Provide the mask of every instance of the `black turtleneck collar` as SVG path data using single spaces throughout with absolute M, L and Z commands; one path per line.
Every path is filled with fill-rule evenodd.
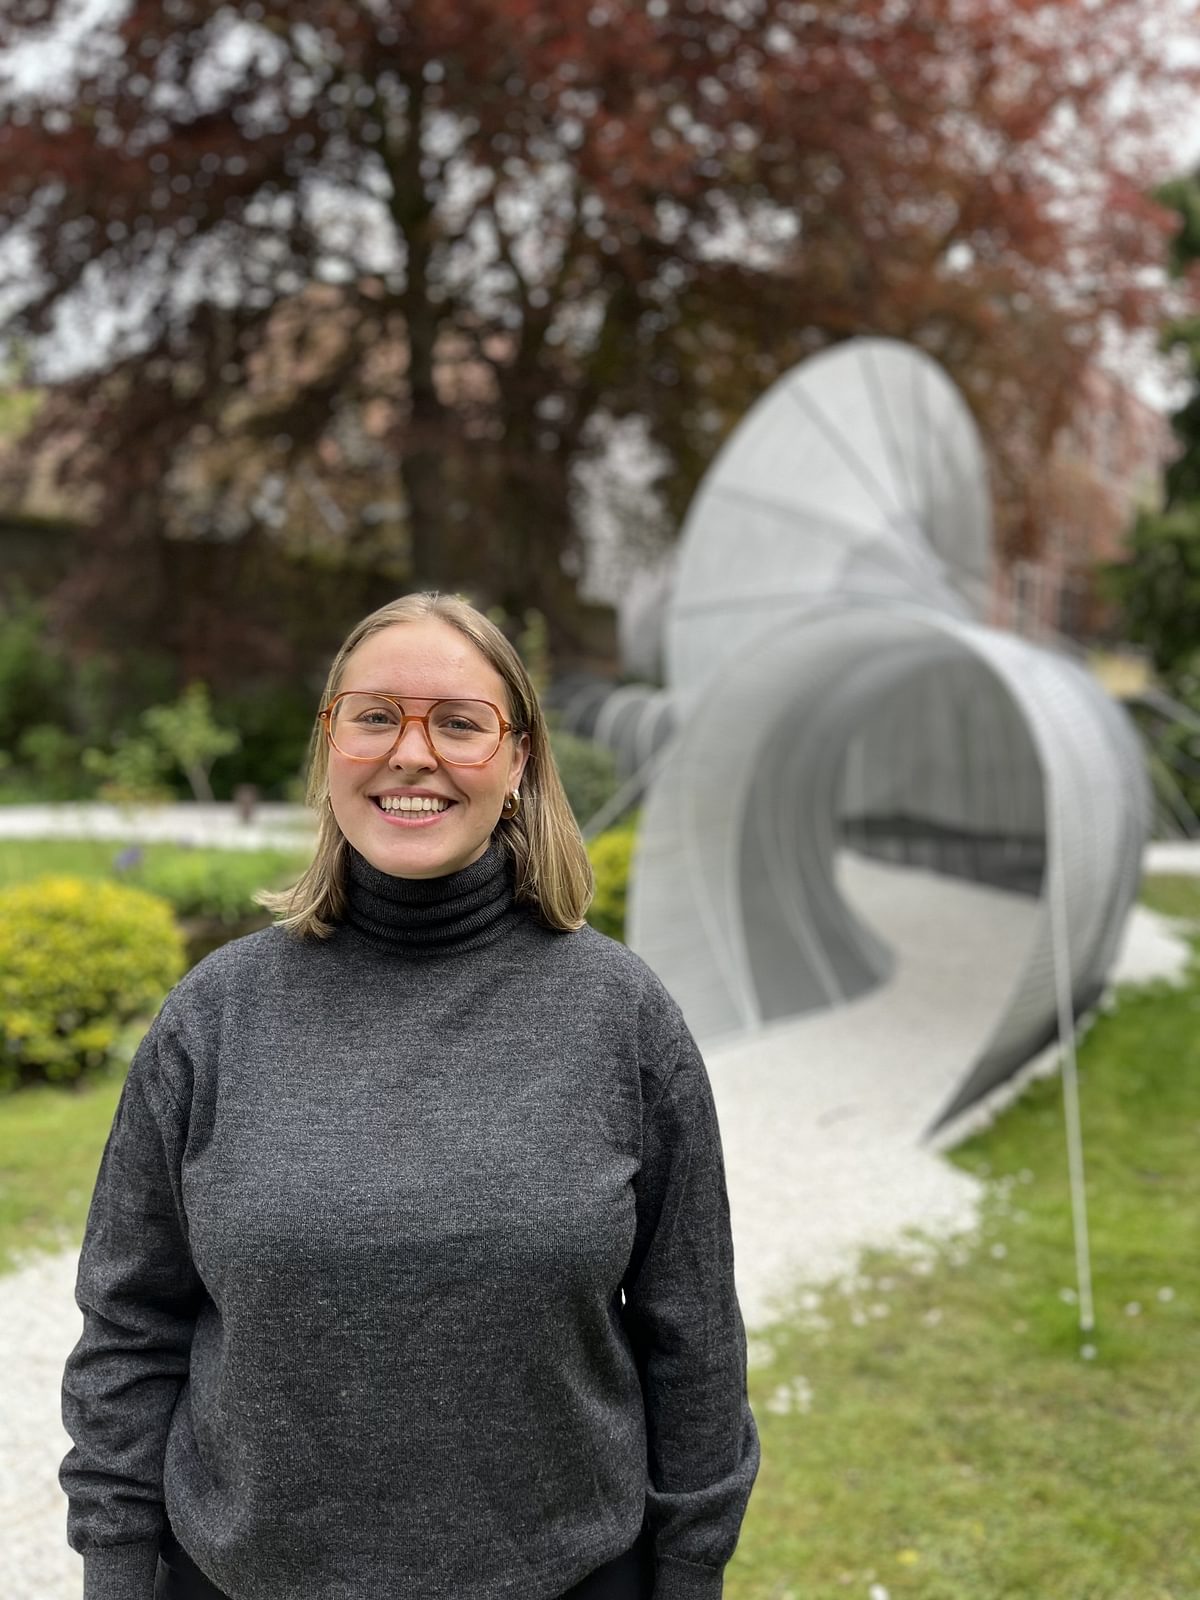
M 516 918 L 512 869 L 509 854 L 493 841 L 478 860 L 459 871 L 440 877 L 415 879 L 392 876 L 376 868 L 350 846 L 348 853 L 346 923 L 377 950 L 398 954 L 423 956 L 457 954 L 486 946 L 502 935 Z

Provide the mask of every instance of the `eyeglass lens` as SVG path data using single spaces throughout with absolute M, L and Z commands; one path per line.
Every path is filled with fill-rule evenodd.
M 497 714 L 488 703 L 469 699 L 446 699 L 428 706 L 428 731 L 435 753 L 449 762 L 471 763 L 487 760 L 499 747 L 502 729 Z M 368 693 L 349 692 L 337 701 L 331 721 L 331 737 L 335 747 L 345 755 L 358 758 L 386 756 L 397 740 L 402 724 L 402 711 L 395 702 Z M 404 706 L 407 714 L 425 714 L 419 706 Z

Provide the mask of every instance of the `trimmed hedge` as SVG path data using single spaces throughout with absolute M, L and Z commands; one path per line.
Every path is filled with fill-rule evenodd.
M 88 1070 L 101 1070 L 117 1061 L 122 1033 L 131 1023 L 150 1016 L 185 969 L 183 942 L 168 905 L 156 896 L 121 885 L 60 876 L 47 877 L 0 890 L 0 1092 L 40 1079 L 59 1081 L 75 1079 Z

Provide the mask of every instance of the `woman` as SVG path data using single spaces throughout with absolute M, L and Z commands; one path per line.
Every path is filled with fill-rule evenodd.
M 132 1063 L 97 1180 L 75 1291 L 86 1322 L 64 1376 L 63 1419 L 76 1444 L 62 1464 L 70 1544 L 84 1556 L 86 1600 L 645 1600 L 716 1600 L 757 1468 L 719 1138 L 705 1069 L 677 1008 L 639 958 L 582 923 L 592 879 L 528 675 L 502 633 L 463 600 L 418 593 L 359 622 L 334 661 L 314 740 L 309 795 L 321 818 L 314 862 L 291 892 L 267 898 L 280 921 L 207 957 L 171 992 Z

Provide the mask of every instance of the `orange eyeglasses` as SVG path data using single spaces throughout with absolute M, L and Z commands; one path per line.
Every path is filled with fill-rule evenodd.
M 506 734 L 518 731 L 492 702 L 473 698 L 451 697 L 434 699 L 424 714 L 409 713 L 399 698 L 380 691 L 341 691 L 318 715 L 332 747 L 347 760 L 378 761 L 391 758 L 409 722 L 421 724 L 429 749 L 436 759 L 458 767 L 482 766 L 492 759 Z M 431 699 L 423 695 L 408 698 Z

